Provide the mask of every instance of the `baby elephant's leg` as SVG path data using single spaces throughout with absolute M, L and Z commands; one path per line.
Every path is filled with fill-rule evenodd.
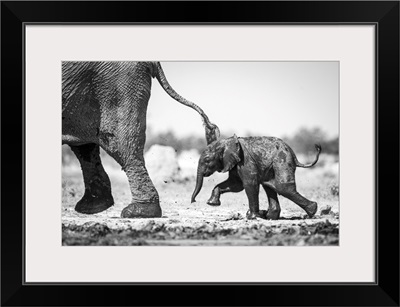
M 221 205 L 220 199 L 220 195 L 224 193 L 231 192 L 239 192 L 243 190 L 244 189 L 243 184 L 240 178 L 237 174 L 230 172 L 227 180 L 215 186 L 209 199 L 206 203 L 212 206 L 217 206 Z
M 282 183 L 276 184 L 276 191 L 283 196 L 291 200 L 301 207 L 301 208 L 305 210 L 309 217 L 313 217 L 315 214 L 317 210 L 317 203 L 309 200 L 301 195 L 301 194 L 297 192 L 295 183 L 293 182 L 290 182 L 286 183 Z
M 262 185 L 266 193 L 268 198 L 269 206 L 267 212 L 265 212 L 265 218 L 275 220 L 279 219 L 280 215 L 281 209 L 279 202 L 277 193 L 271 188 L 264 184 Z M 264 212 L 262 212 L 262 215 L 264 215 Z
M 244 188 L 249 202 L 249 209 L 246 214 L 247 219 L 254 219 L 257 217 L 264 217 L 260 214 L 259 205 L 259 184 L 246 184 Z

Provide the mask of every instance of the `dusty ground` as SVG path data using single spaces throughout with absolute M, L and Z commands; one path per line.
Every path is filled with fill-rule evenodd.
M 84 189 L 81 172 L 77 166 L 63 168 L 62 237 L 62 245 L 339 245 L 339 201 L 336 175 L 322 170 L 322 168 L 308 169 L 298 169 L 296 173 L 298 190 L 303 195 L 319 204 L 317 215 L 312 219 L 304 218 L 305 212 L 295 204 L 280 196 L 280 202 L 282 209 L 280 220 L 274 221 L 260 219 L 254 220 L 246 220 L 245 215 L 248 208 L 245 192 L 224 194 L 221 198 L 222 205 L 218 207 L 209 207 L 206 202 L 214 185 L 225 179 L 226 175 L 214 175 L 205 181 L 196 203 L 190 204 L 190 197 L 196 183 L 191 179 L 176 181 L 156 182 L 156 187 L 159 193 L 163 214 L 162 218 L 142 219 L 120 219 L 121 210 L 130 202 L 130 193 L 127 180 L 123 172 L 114 166 L 106 168 L 111 180 L 115 205 L 102 213 L 91 215 L 80 214 L 73 210 L 76 203 L 82 196 Z M 267 198 L 261 188 L 260 195 L 260 209 L 267 209 Z M 320 209 L 326 206 L 332 207 L 330 214 L 321 215 Z

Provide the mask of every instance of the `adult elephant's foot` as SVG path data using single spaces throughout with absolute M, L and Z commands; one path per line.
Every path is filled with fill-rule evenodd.
M 114 202 L 113 198 L 111 194 L 106 196 L 94 196 L 89 193 L 85 193 L 85 194 L 80 201 L 76 204 L 75 209 L 77 212 L 85 214 L 93 214 L 101 212 L 111 207 L 114 203 Z
M 147 204 L 137 203 L 133 204 L 133 203 L 123 209 L 121 213 L 121 217 L 124 218 L 154 218 L 161 217 L 162 215 L 162 211 L 160 206 L 159 203 L 153 203 Z

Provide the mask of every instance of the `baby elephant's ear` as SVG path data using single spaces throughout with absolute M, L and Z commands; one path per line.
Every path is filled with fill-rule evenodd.
M 235 165 L 241 161 L 240 156 L 239 158 L 240 147 L 239 143 L 235 141 L 232 145 L 226 148 L 223 154 L 223 168 L 222 173 L 224 173 L 231 170 Z

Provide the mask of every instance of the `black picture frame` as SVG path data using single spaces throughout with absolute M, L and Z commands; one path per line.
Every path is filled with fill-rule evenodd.
M 175 2 L 157 1 L 136 2 L 126 1 L 118 2 L 46 1 L 40 2 L 2 1 L 1 9 L 1 180 L 1 306 L 123 306 L 135 305 L 154 306 L 199 306 L 203 305 L 228 306 L 329 306 L 399 306 L 399 1 L 279 1 L 267 1 L 245 2 L 235 1 Z M 210 283 L 134 284 L 25 284 L 23 274 L 23 249 L 24 161 L 24 60 L 23 40 L 24 24 L 31 22 L 40 23 L 103 23 L 230 24 L 370 24 L 376 26 L 376 188 L 376 283 L 322 283 L 318 284 L 286 283 L 234 283 L 228 284 Z

